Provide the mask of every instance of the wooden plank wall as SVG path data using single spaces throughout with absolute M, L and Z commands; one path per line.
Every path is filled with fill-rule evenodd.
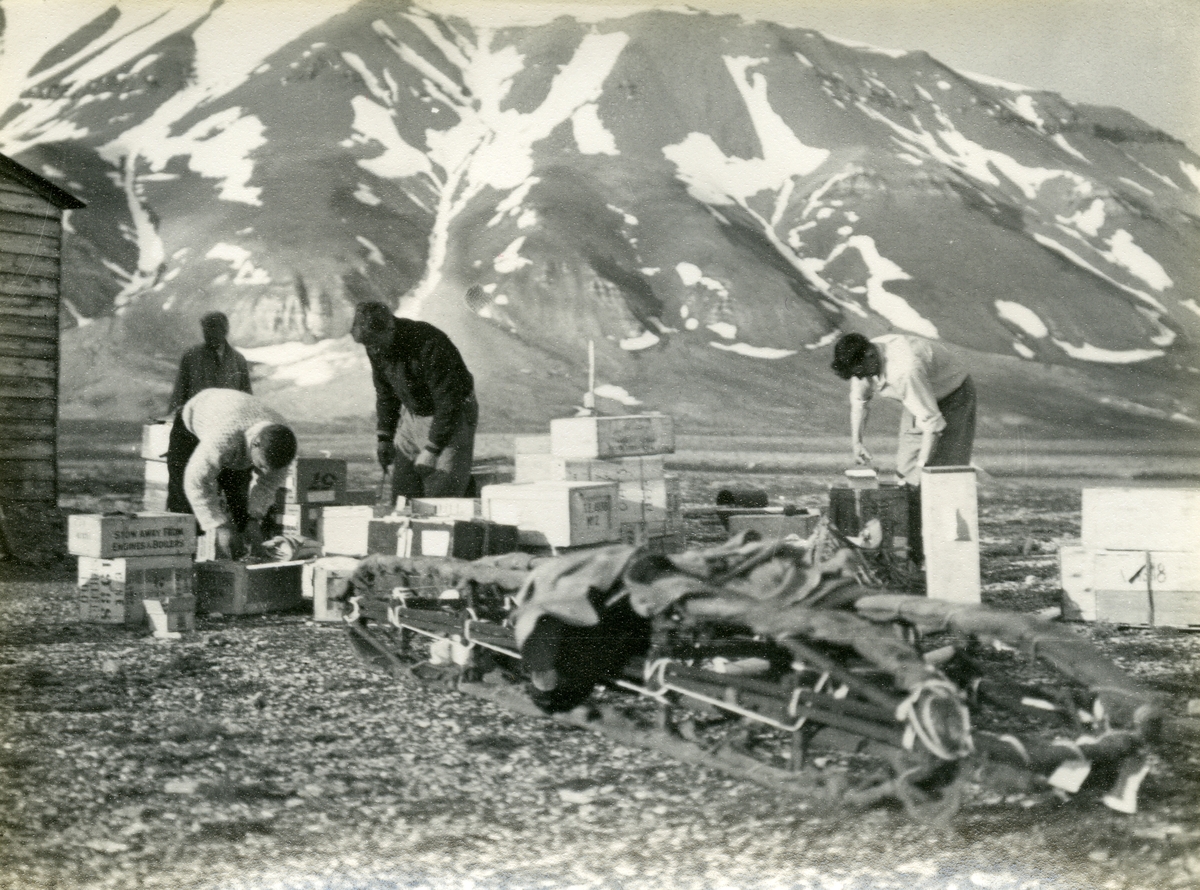
M 61 210 L 20 183 L 0 176 L 0 501 L 41 501 L 53 504 L 57 501 L 56 435 L 59 356 L 59 307 L 62 233 Z

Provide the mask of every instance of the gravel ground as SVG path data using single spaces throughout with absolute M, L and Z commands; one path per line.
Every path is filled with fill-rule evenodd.
M 123 629 L 81 624 L 72 616 L 73 587 L 67 571 L 35 573 L 0 568 L 0 888 L 539 888 L 871 888 L 1163 888 L 1200 886 L 1200 736 L 1185 712 L 1200 671 L 1200 639 L 1193 633 L 1100 627 L 1088 631 L 1120 664 L 1172 698 L 1177 731 L 1163 748 L 1133 816 L 1115 814 L 1084 793 L 1071 800 L 1025 788 L 971 787 L 962 811 L 948 829 L 917 824 L 895 805 L 843 813 L 548 719 L 522 716 L 460 693 L 402 684 L 370 668 L 353 653 L 342 628 L 315 625 L 300 615 L 199 620 L 197 633 L 171 643 Z M 1031 612 L 1057 604 L 1053 540 L 1077 532 L 1078 493 L 1006 485 L 981 493 L 985 599 L 1000 607 Z M 711 488 L 737 479 L 689 479 L 684 502 L 711 502 Z M 789 499 L 818 503 L 819 491 L 793 481 Z M 692 542 L 719 535 L 719 530 L 698 522 L 688 529 Z

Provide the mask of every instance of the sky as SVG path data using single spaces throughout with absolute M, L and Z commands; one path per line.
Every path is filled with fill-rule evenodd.
M 895 49 L 923 49 L 952 67 L 1062 94 L 1067 100 L 1120 106 L 1200 150 L 1200 0 L 689 0 L 690 7 L 762 18 L 816 29 L 833 36 Z M 10 101 L 14 79 L 57 40 L 111 4 L 113 0 L 0 0 L 0 11 L 9 25 L 0 44 L 0 97 Z M 591 18 L 622 14 L 651 5 L 683 9 L 685 4 L 647 3 L 636 0 L 557 0 L 553 4 L 506 0 L 428 0 L 420 5 L 444 11 L 469 11 L 474 19 L 544 21 L 565 10 Z M 293 18 L 311 17 L 324 2 L 335 13 L 349 0 L 226 0 L 259 8 L 278 27 L 281 7 L 305 13 Z M 205 7 L 207 0 L 120 0 L 127 11 L 137 8 Z
M 689 7 L 784 22 L 891 49 L 924 50 L 951 67 L 987 75 L 1029 87 L 1056 91 L 1071 101 L 1120 106 L 1200 150 L 1200 0 L 688 0 Z M 515 15 L 536 20 L 546 17 L 548 5 L 510 0 L 431 0 L 426 5 L 438 9 L 486 9 L 495 17 Z M 636 0 L 605 0 L 601 3 L 564 0 L 551 8 L 616 14 L 647 5 Z M 684 4 L 648 4 L 681 9 Z

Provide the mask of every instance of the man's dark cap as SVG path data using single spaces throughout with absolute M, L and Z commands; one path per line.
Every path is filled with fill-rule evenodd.
M 850 333 L 844 335 L 837 340 L 834 347 L 834 357 L 830 367 L 842 379 L 850 379 L 869 353 L 872 347 L 870 340 L 861 333 Z

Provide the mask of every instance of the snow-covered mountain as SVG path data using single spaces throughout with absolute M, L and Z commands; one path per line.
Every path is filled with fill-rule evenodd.
M 580 402 L 589 340 L 595 341 L 601 406 L 666 409 L 702 425 L 788 427 L 818 432 L 844 409 L 843 385 L 828 372 L 829 344 L 839 330 L 906 330 L 948 341 L 966 352 L 983 387 L 986 432 L 1015 425 L 1078 429 L 1200 419 L 1200 158 L 1179 141 L 1118 109 L 1075 105 L 1054 94 L 952 70 L 927 55 L 848 44 L 810 30 L 694 12 L 652 11 L 594 23 L 562 17 L 543 25 L 494 29 L 399 2 L 289 4 L 289 14 L 262 21 L 274 5 L 258 0 L 104 3 L 57 24 L 63 39 L 40 59 L 21 56 L 21 15 L 6 15 L 0 83 L 13 90 L 0 121 L 0 149 L 89 202 L 69 217 L 64 264 L 64 411 L 137 416 L 161 403 L 180 349 L 197 338 L 196 317 L 214 307 L 231 315 L 234 341 L 257 363 L 258 386 L 286 410 L 310 419 L 365 416 L 373 409 L 364 356 L 346 335 L 355 301 L 377 298 L 449 329 L 478 377 L 486 421 L 532 427 Z

